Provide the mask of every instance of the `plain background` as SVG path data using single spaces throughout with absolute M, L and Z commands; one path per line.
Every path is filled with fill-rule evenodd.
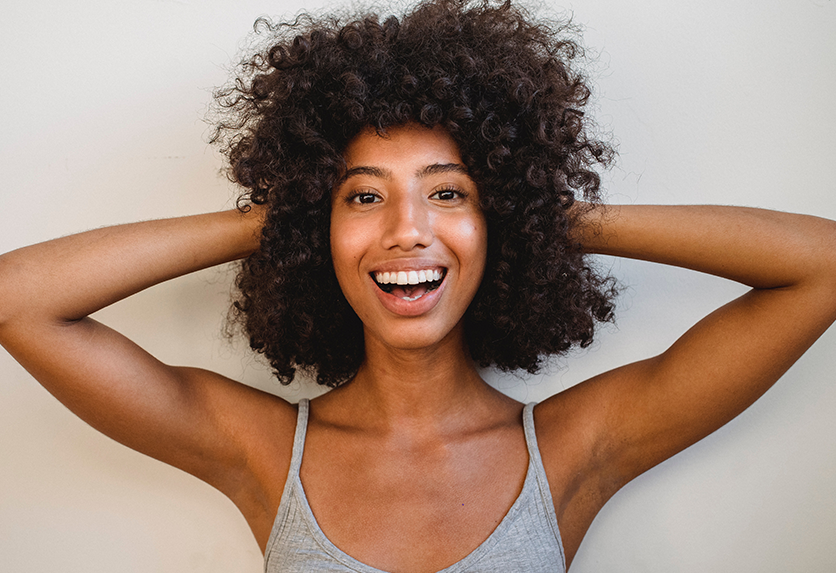
M 103 225 L 215 210 L 231 206 L 234 189 L 218 174 L 223 162 L 205 142 L 209 130 L 202 120 L 214 86 L 221 85 L 256 16 L 294 14 L 301 3 L 254 0 L 20 0 L 4 3 L 0 27 L 0 251 Z M 633 203 L 721 203 L 789 210 L 836 218 L 836 105 L 836 4 L 831 0 L 703 0 L 699 2 L 576 0 L 552 9 L 572 11 L 593 56 L 596 97 L 590 112 L 619 146 L 619 163 L 604 176 L 610 201 Z M 590 529 L 572 572 L 831 572 L 836 570 L 836 395 L 833 378 L 836 332 L 832 328 L 766 396 L 728 426 L 631 483 L 604 508 Z M 18 573 L 183 572 L 251 573 L 261 570 L 261 555 L 243 519 L 221 494 L 190 476 L 120 446 L 73 417 L 4 352 L 0 351 L 0 568 Z M 625 285 L 617 326 L 606 328 L 592 349 L 577 353 L 537 377 L 485 376 L 519 400 L 539 400 L 600 371 L 660 352 L 698 318 L 743 291 L 738 285 L 690 272 L 642 263 L 600 259 Z M 241 342 L 229 344 L 220 333 L 229 299 L 229 270 L 213 269 L 150 289 L 96 315 L 167 362 L 207 367 L 295 400 L 311 391 L 303 383 L 281 389 Z

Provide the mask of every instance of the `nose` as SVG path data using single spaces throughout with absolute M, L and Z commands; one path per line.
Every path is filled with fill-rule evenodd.
M 383 247 L 387 249 L 398 248 L 407 251 L 420 247 L 429 247 L 433 240 L 433 234 L 428 205 L 423 201 L 421 196 L 416 194 L 396 197 L 392 197 L 386 210 L 386 220 L 384 232 L 382 237 Z

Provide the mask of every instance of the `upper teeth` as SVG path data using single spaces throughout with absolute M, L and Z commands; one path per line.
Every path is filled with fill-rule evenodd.
M 436 281 L 442 279 L 442 272 L 438 270 L 420 270 L 418 271 L 377 272 L 374 274 L 376 282 L 380 284 L 415 285 L 420 283 Z

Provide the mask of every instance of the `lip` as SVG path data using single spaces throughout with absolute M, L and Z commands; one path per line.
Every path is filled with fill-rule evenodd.
M 447 276 L 444 278 L 439 287 L 425 294 L 419 299 L 412 301 L 408 301 L 381 290 L 371 275 L 367 275 L 372 288 L 384 307 L 390 312 L 399 316 L 408 317 L 416 317 L 431 311 L 439 302 L 447 283 Z M 395 268 L 384 269 L 381 267 L 378 272 L 391 272 L 394 270 L 414 270 L 432 268 L 447 268 L 436 265 L 428 265 L 422 266 L 412 266 L 408 268 L 402 265 Z

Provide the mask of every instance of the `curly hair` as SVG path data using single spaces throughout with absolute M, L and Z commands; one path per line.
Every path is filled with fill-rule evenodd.
M 244 60 L 234 81 L 215 93 L 222 117 L 212 140 L 221 143 L 229 161 L 228 177 L 243 187 L 238 207 L 247 210 L 249 203 L 268 206 L 260 249 L 243 261 L 236 283 L 238 290 L 232 313 L 256 351 L 265 354 L 281 383 L 290 383 L 298 366 L 313 373 L 320 384 L 335 387 L 353 377 L 365 357 L 362 324 L 340 291 L 333 269 L 329 241 L 331 190 L 345 169 L 342 151 L 366 127 L 382 131 L 408 123 L 445 128 L 459 146 L 462 159 L 478 188 L 488 225 L 488 251 L 485 277 L 465 316 L 465 335 L 470 354 L 478 365 L 537 372 L 546 357 L 591 344 L 596 323 L 612 319 L 614 282 L 594 270 L 570 234 L 574 219 L 568 210 L 578 197 L 598 202 L 600 181 L 593 167 L 606 165 L 614 155 L 610 146 L 592 137 L 582 111 L 591 93 L 575 62 L 582 54 L 570 24 L 539 23 L 518 7 L 485 0 L 434 0 L 416 5 L 401 18 L 366 14 L 350 17 L 301 15 L 291 24 L 258 19 L 255 32 L 267 35 L 270 45 Z

